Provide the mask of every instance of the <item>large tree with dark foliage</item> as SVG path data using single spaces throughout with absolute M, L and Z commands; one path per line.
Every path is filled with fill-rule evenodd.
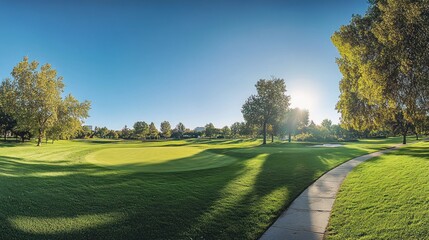
M 286 87 L 284 79 L 274 78 L 270 80 L 260 79 L 255 86 L 257 91 L 257 94 L 252 95 L 247 99 L 242 108 L 242 113 L 245 120 L 249 123 L 254 124 L 258 124 L 262 127 L 263 137 L 263 144 L 266 144 L 267 127 L 278 123 L 283 118 L 284 118 L 290 104 L 290 97 L 284 93 L 286 93 Z
M 340 83 L 340 98 L 336 108 L 341 113 L 343 125 L 358 130 L 371 130 L 381 128 L 385 128 L 387 124 L 393 124 L 394 128 L 403 135 L 403 143 L 406 144 L 406 136 L 413 125 L 417 125 L 429 114 L 429 5 L 429 1 L 401 0 L 372 0 L 365 16 L 354 15 L 349 25 L 343 26 L 332 36 L 332 41 L 339 51 L 341 57 L 337 61 L 338 65 L 343 77 Z

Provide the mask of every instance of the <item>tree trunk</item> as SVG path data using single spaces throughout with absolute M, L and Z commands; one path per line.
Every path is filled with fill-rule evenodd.
M 7 138 L 7 131 L 5 129 L 4 135 L 4 139 L 6 142 Z
M 289 131 L 288 136 L 288 141 L 290 144 L 291 140 L 291 133 Z
M 416 140 L 419 140 L 419 137 L 417 132 L 416 135 Z
M 403 144 L 406 144 L 406 138 L 408 131 L 408 124 L 407 123 L 403 124 L 405 125 L 403 131 Z
M 274 140 L 274 136 L 275 135 L 271 134 L 271 141 L 273 144 Z
M 265 121 L 263 124 L 263 144 L 266 144 L 266 140 L 267 128 L 267 124 Z
M 37 146 L 41 146 L 42 140 L 42 129 L 39 129 L 38 134 L 38 141 Z

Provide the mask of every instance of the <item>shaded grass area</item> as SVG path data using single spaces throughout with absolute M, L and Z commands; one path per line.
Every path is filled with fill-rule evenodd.
M 328 228 L 327 239 L 429 239 L 429 196 L 429 142 L 417 143 L 366 162 L 359 166 L 348 175 L 341 188 L 336 200 Z
M 388 146 L 400 139 L 373 140 L 350 143 L 341 148 L 309 148 L 305 143 L 279 143 L 259 147 L 260 141 L 240 141 L 232 140 L 200 142 L 195 141 L 137 142 L 128 142 L 100 143 L 88 141 L 60 142 L 38 148 L 29 143 L 22 145 L 18 144 L 0 149 L 0 237 L 10 239 L 212 239 L 256 239 L 266 229 L 300 192 L 323 173 L 349 159 Z M 86 161 L 85 156 L 98 150 L 116 148 L 161 147 L 163 146 L 191 146 L 200 148 L 202 153 L 208 152 L 236 159 L 228 165 L 207 169 L 177 172 L 142 172 L 100 167 Z

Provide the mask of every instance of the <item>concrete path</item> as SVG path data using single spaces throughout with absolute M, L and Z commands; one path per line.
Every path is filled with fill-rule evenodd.
M 294 200 L 287 210 L 283 212 L 270 228 L 262 235 L 261 240 L 282 239 L 291 239 L 304 240 L 323 239 L 328 223 L 334 201 L 341 184 L 347 175 L 354 167 L 367 160 L 395 150 L 403 144 L 400 144 L 388 149 L 361 156 L 348 161 L 342 164 L 326 173 L 311 185 Z

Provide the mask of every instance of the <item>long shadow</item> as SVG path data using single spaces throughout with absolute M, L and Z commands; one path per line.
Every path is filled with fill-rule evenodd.
M 8 141 L 4 142 L 6 141 L 1 141 L 0 144 L 0 148 L 14 147 L 21 146 L 28 146 L 28 142 L 23 143 L 19 142 L 12 141 L 8 140 Z
M 237 186 L 241 186 L 243 193 L 241 197 L 234 198 L 235 202 L 231 203 L 225 203 L 225 209 L 219 213 L 213 213 L 214 217 L 210 221 L 203 224 L 197 223 L 200 235 L 188 235 L 192 238 L 219 239 L 228 239 L 232 237 L 238 239 L 253 239 L 260 235 L 291 202 L 309 185 L 318 177 L 326 171 L 354 156 L 360 155 L 366 152 L 354 149 L 350 149 L 346 154 L 342 153 L 332 154 L 332 149 L 313 149 L 321 154 L 312 154 L 304 150 L 294 152 L 283 148 L 278 148 L 273 152 L 272 147 L 258 147 L 248 151 L 250 149 L 238 149 L 230 151 L 217 149 L 213 151 L 223 151 L 223 154 L 237 157 L 245 155 L 247 160 L 239 163 L 242 164 L 241 173 L 234 181 Z M 261 161 L 259 170 L 255 171 L 255 175 L 252 180 L 243 180 L 239 177 L 247 174 L 253 174 L 245 165 L 246 161 L 255 163 Z M 252 159 L 263 153 L 269 153 L 265 159 Z M 225 225 L 224 222 L 233 222 L 237 225 Z M 337 160 L 331 160 L 337 158 Z
M 240 168 L 239 164 L 232 168 L 226 168 L 222 171 L 218 169 L 212 169 L 183 173 L 134 173 L 110 171 L 90 164 L 69 165 L 61 163 L 54 163 L 40 160 L 33 162 L 24 159 L 0 156 L 0 179 L 2 183 L 0 187 L 0 235 L 8 238 L 23 239 L 131 239 L 160 239 L 183 238 L 183 230 L 192 225 L 203 211 L 207 211 L 217 199 L 221 198 L 220 193 L 224 186 L 235 177 Z M 66 225 L 67 231 L 55 228 L 59 225 Z M 67 228 L 67 224 L 77 226 Z M 38 233 L 33 229 L 39 229 Z M 108 222 L 102 219 L 107 218 Z
M 0 231 L 0 235 L 18 239 L 195 239 L 255 239 L 295 197 L 318 176 L 339 162 L 327 161 L 338 155 L 330 153 L 331 149 L 314 149 L 318 154 L 305 155 L 306 151 L 286 144 L 276 147 L 228 148 L 205 150 L 212 154 L 215 153 L 239 159 L 229 165 L 216 168 L 191 171 L 160 173 L 148 173 L 112 170 L 85 163 L 71 164 L 65 159 L 59 159 L 55 162 L 40 160 L 34 162 L 25 159 L 0 156 Z M 360 155 L 361 150 L 351 149 L 345 154 L 337 154 L 343 158 Z M 64 228 L 55 227 L 59 225 Z

